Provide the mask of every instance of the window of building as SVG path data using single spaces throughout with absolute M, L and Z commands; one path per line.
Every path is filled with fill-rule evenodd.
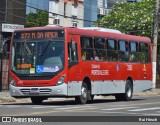
M 60 20 L 57 16 L 54 20 L 53 24 L 55 25 L 59 25 L 60 24 Z
M 78 16 L 78 6 L 74 5 L 72 5 L 72 16 Z

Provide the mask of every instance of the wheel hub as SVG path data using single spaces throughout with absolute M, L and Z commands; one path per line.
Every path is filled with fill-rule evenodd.
M 81 91 L 82 97 L 83 98 L 87 98 L 87 92 L 86 88 L 83 87 Z

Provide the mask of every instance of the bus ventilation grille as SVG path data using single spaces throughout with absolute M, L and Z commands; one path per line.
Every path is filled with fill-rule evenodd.
M 40 95 L 50 95 L 51 91 L 51 89 L 47 88 L 43 88 L 39 89 L 39 90 L 37 94 Z M 32 90 L 27 88 L 25 89 L 21 89 L 21 92 L 25 95 L 29 95 L 34 94 L 30 91 Z

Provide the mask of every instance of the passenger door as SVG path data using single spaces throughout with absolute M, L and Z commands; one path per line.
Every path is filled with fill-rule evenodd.
M 71 35 L 70 40 L 68 44 L 68 95 L 80 95 L 81 90 L 80 73 L 79 59 L 78 50 L 79 47 L 78 46 L 79 37 L 76 35 Z

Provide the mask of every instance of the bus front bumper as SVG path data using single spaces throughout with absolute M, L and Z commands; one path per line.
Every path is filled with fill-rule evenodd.
M 50 97 L 54 96 L 52 97 L 61 96 L 67 96 L 67 84 L 63 83 L 62 85 L 55 86 L 39 87 L 20 87 L 14 86 L 10 84 L 10 92 L 11 96 L 16 98 L 17 96 L 17 98 L 20 97 L 24 97 L 39 96 L 45 96 Z

